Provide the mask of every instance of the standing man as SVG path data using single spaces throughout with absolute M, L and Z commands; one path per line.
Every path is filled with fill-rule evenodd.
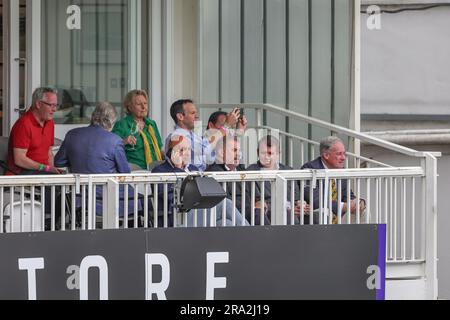
M 214 163 L 215 159 L 215 154 L 214 150 L 217 143 L 223 136 L 223 133 L 219 130 L 214 130 L 205 137 L 201 136 L 201 132 L 202 128 L 200 123 L 197 109 L 192 100 L 188 99 L 175 101 L 171 107 L 170 114 L 176 125 L 173 133 L 168 136 L 165 142 L 167 153 L 167 146 L 169 146 L 172 135 L 180 135 L 186 137 L 190 142 L 192 147 L 191 160 L 191 164 L 195 166 L 201 171 L 205 171 L 208 165 Z M 227 122 L 234 126 L 238 121 L 240 117 L 240 109 L 236 108 L 229 114 Z M 246 124 L 246 120 L 244 117 L 241 121 L 242 125 L 242 130 L 245 130 Z M 200 124 L 197 128 L 196 123 Z
M 171 140 L 171 137 L 177 135 L 186 137 L 191 145 L 191 164 L 197 167 L 202 172 L 206 170 L 207 164 L 214 162 L 213 147 L 211 144 L 215 145 L 214 141 L 219 139 L 214 136 L 209 139 L 202 137 L 201 134 L 195 132 L 196 124 L 199 120 L 198 111 L 192 100 L 186 99 L 177 101 L 171 106 L 170 113 L 172 118 L 176 124 L 174 132 L 167 137 L 165 145 L 166 147 L 166 153 Z M 218 135 L 222 136 L 219 131 Z M 201 125 L 199 129 L 201 130 Z
M 19 119 L 13 126 L 10 136 L 8 150 L 8 159 L 7 161 L 9 170 L 5 175 L 11 175 L 18 174 L 22 175 L 39 174 L 56 174 L 61 173 L 54 166 L 54 157 L 52 151 L 54 144 L 54 126 L 53 115 L 57 108 L 57 90 L 43 87 L 35 90 L 32 97 L 32 105 L 29 110 L 23 115 Z
M 211 114 L 208 120 L 207 129 L 207 136 L 214 133 L 216 130 L 220 130 L 223 135 L 238 136 L 243 136 L 247 127 L 248 122 L 245 116 L 240 111 L 244 109 L 235 108 L 229 113 L 222 111 L 217 111 Z
M 336 137 L 331 136 L 322 140 L 320 144 L 320 157 L 313 161 L 304 164 L 301 169 L 314 169 L 318 170 L 331 169 L 345 169 L 346 151 L 342 140 Z M 336 181 L 332 179 L 330 184 L 332 201 L 332 211 L 335 217 L 338 213 L 338 206 L 342 207 L 341 208 L 342 215 L 346 214 L 349 210 L 352 214 L 355 214 L 357 210 L 357 205 L 359 205 L 360 213 L 364 213 L 366 204 L 364 199 L 357 200 L 353 192 L 350 190 L 350 211 L 347 206 L 347 195 L 348 185 L 347 180 L 342 180 L 341 187 L 342 187 L 340 200 L 338 197 L 339 192 Z M 319 208 L 320 191 L 318 185 L 313 191 L 313 201 L 310 201 L 310 188 L 308 185 L 305 189 L 305 200 L 315 209 Z M 328 201 L 328 196 L 324 196 L 324 201 Z
M 194 132 L 196 122 L 199 121 L 198 111 L 192 100 L 188 99 L 183 99 L 177 101 L 172 104 L 170 111 L 171 116 L 175 123 L 175 130 L 167 137 L 165 142 L 166 152 L 167 154 L 170 145 L 172 136 L 183 136 L 190 142 L 191 148 L 191 164 L 198 168 L 201 172 L 206 169 L 207 163 L 211 161 L 212 149 L 208 140 L 199 135 Z

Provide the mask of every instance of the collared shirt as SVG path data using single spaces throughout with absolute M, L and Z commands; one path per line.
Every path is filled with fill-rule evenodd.
M 54 144 L 54 120 L 46 121 L 42 127 L 35 117 L 31 110 L 21 116 L 17 122 L 14 125 L 11 131 L 10 137 L 10 141 L 8 149 L 8 167 L 18 173 L 22 172 L 22 168 L 20 168 L 15 165 L 13 149 L 27 149 L 27 157 L 32 160 L 45 165 L 49 165 L 49 150 Z M 13 172 L 8 172 L 10 176 Z
M 172 135 L 179 135 L 183 136 L 189 140 L 191 144 L 191 164 L 195 165 L 201 172 L 205 171 L 208 165 L 214 163 L 215 158 L 213 152 L 212 148 L 207 139 L 198 135 L 191 131 L 176 126 L 174 132 L 167 137 L 165 143 L 167 153 L 167 151 Z

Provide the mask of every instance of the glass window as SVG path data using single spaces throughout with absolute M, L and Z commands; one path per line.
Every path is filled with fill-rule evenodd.
M 56 124 L 80 124 L 89 123 L 91 114 L 98 102 L 107 100 L 115 106 L 120 114 L 122 113 L 121 102 L 128 89 L 130 75 L 129 48 L 130 39 L 129 22 L 132 18 L 130 10 L 130 1 L 122 0 L 86 0 L 77 2 L 72 0 L 42 0 L 42 73 L 41 84 L 59 88 L 59 108 L 54 117 Z

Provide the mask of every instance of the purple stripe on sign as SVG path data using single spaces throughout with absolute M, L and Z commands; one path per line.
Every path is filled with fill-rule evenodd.
M 379 245 L 378 256 L 378 266 L 380 269 L 381 284 L 381 288 L 376 290 L 376 300 L 385 300 L 386 278 L 386 225 L 385 224 L 381 225 L 378 225 L 378 241 Z

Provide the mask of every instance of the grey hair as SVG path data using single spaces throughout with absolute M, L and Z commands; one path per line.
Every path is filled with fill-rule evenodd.
M 50 93 L 58 95 L 58 90 L 54 88 L 48 87 L 38 87 L 40 88 L 35 89 L 32 95 L 32 106 L 36 106 L 37 102 L 43 99 L 45 94 Z
M 320 143 L 320 155 L 322 155 L 333 147 L 335 144 L 339 142 L 343 144 L 342 140 L 340 138 L 332 136 L 331 136 L 324 138 Z
M 234 136 L 226 135 L 222 137 L 217 141 L 217 142 L 214 149 L 215 149 L 216 152 L 221 149 L 224 151 L 229 143 L 233 142 L 234 143 L 240 143 L 240 142 L 237 136 Z
M 265 145 L 269 148 L 274 147 L 276 147 L 277 151 L 280 152 L 280 140 L 275 137 L 271 135 L 267 135 L 262 138 L 261 139 L 258 143 L 257 150 L 259 152 L 261 146 Z
M 216 163 L 221 164 L 225 164 L 224 161 L 229 161 L 228 157 L 227 156 L 227 148 L 230 143 L 236 143 L 240 144 L 240 139 L 236 136 L 226 135 L 224 136 L 218 140 L 214 149 L 216 153 Z M 227 159 L 224 158 L 227 157 Z M 226 163 L 229 164 L 231 163 Z
M 108 102 L 102 102 L 98 104 L 91 117 L 91 125 L 97 125 L 107 130 L 111 130 L 113 127 L 117 119 L 117 112 L 115 108 Z

